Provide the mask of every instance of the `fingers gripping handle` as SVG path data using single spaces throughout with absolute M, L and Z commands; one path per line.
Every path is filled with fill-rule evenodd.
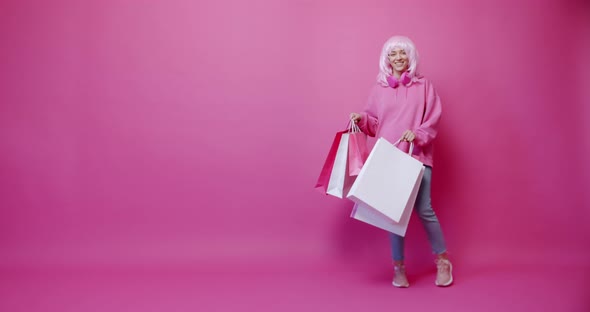
M 410 144 L 410 148 L 408 154 L 411 155 L 413 154 L 414 143 L 413 142 L 409 142 Z M 397 140 L 393 145 L 396 145 L 400 143 L 401 141 L 401 139 Z

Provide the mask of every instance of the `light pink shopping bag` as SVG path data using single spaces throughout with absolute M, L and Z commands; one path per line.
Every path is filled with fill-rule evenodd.
M 352 130 L 349 134 L 348 156 L 349 170 L 349 175 L 353 176 L 357 176 L 360 172 L 362 167 L 369 155 L 369 150 L 367 146 L 367 135 L 360 131 L 357 125 L 353 123 Z

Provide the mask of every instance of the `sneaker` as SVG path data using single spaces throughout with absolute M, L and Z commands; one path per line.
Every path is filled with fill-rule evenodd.
M 437 274 L 435 283 L 437 286 L 444 287 L 451 285 L 453 282 L 452 270 L 452 266 L 451 262 L 447 259 L 437 259 L 435 262 L 437 266 Z
M 408 282 L 404 265 L 399 266 L 395 265 L 394 268 L 394 277 L 392 282 L 393 286 L 401 288 L 405 288 L 409 287 L 409 282 Z

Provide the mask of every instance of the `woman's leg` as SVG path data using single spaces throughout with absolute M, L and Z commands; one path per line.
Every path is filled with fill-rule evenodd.
M 447 249 L 441 227 L 438 219 L 431 205 L 431 192 L 432 168 L 426 165 L 420 188 L 416 200 L 415 209 L 420 218 L 422 224 L 427 233 L 428 238 L 433 252 L 438 255 L 446 254 Z
M 403 261 L 404 257 L 404 237 L 400 236 L 396 234 L 390 233 L 390 239 L 393 259 L 394 269 L 394 275 L 392 283 L 394 286 L 404 288 L 409 286 L 409 282 L 408 282 Z
M 433 251 L 437 256 L 435 262 L 437 265 L 437 275 L 435 283 L 438 286 L 447 286 L 451 285 L 453 281 L 452 272 L 452 265 L 448 258 L 446 245 L 440 224 L 431 204 L 430 190 L 431 186 L 432 171 L 431 167 L 426 166 L 417 199 L 415 207 L 428 236 Z

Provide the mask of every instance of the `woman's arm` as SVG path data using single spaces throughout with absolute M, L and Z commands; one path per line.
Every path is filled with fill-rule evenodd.
M 431 144 L 438 132 L 438 125 L 442 111 L 442 107 L 440 99 L 433 86 L 427 79 L 425 82 L 426 93 L 425 100 L 426 100 L 423 120 L 421 125 L 413 131 L 415 135 L 415 143 L 420 146 L 425 146 Z
M 374 137 L 376 134 L 379 124 L 376 99 L 376 91 L 374 87 L 370 93 L 366 106 L 363 112 L 360 113 L 360 120 L 358 121 L 358 125 L 361 130 L 369 136 Z

